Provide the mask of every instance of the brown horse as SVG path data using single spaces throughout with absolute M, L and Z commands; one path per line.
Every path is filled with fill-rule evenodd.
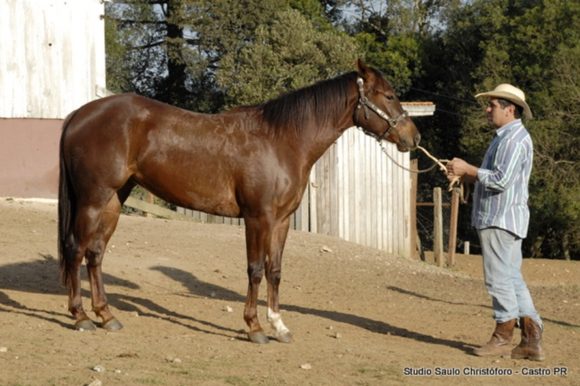
M 282 321 L 279 311 L 278 289 L 281 278 L 281 261 L 291 215 L 299 205 L 313 164 L 347 128 L 357 125 L 371 136 L 396 143 L 401 152 L 418 146 L 420 138 L 417 129 L 404 111 L 392 88 L 379 72 L 359 61 L 358 70 L 290 93 L 256 106 L 244 107 L 213 115 L 190 112 L 136 95 L 128 94 L 108 97 L 88 103 L 69 115 L 64 122 L 60 145 L 59 222 L 59 252 L 62 280 L 69 290 L 68 308 L 75 319 L 75 328 L 82 330 L 96 329 L 82 307 L 80 267 L 85 257 L 91 290 L 92 308 L 106 330 L 116 330 L 123 327 L 109 309 L 102 277 L 101 265 L 106 246 L 117 225 L 122 205 L 135 185 L 140 185 L 167 201 L 184 207 L 218 215 L 244 218 L 246 233 L 248 290 L 244 313 L 251 341 L 258 343 L 269 342 L 257 318 L 258 289 L 265 272 L 267 282 L 268 320 L 275 330 L 277 340 L 291 342 L 291 333 Z

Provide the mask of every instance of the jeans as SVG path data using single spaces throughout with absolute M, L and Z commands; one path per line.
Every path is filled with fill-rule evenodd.
M 503 323 L 513 319 L 517 319 L 525 316 L 531 318 L 543 329 L 543 323 L 535 308 L 529 291 L 521 273 L 522 257 L 521 245 L 523 240 L 510 232 L 499 228 L 492 227 L 478 230 L 482 249 L 485 285 L 489 294 L 492 298 L 492 305 L 494 313 L 494 319 L 499 323 Z

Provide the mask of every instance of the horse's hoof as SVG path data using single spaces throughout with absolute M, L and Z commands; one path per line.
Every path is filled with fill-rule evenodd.
M 249 331 L 248 336 L 251 342 L 259 344 L 265 344 L 269 343 L 269 340 L 267 336 L 261 331 L 256 331 L 254 332 L 250 332 Z
M 94 323 L 89 319 L 82 319 L 84 320 L 77 321 L 75 324 L 75 329 L 79 331 L 91 331 L 96 330 L 96 327 Z
M 123 327 L 123 325 L 115 318 L 113 318 L 108 321 L 104 323 L 102 327 L 108 331 L 117 331 L 122 329 Z
M 281 343 L 289 343 L 293 342 L 293 337 L 290 331 L 287 332 L 279 334 L 276 335 L 276 339 Z

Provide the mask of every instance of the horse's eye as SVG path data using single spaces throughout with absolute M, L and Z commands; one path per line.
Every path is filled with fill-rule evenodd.
M 393 94 L 389 94 L 385 93 L 385 95 L 386 99 L 390 101 L 394 100 L 394 98 L 395 98 Z

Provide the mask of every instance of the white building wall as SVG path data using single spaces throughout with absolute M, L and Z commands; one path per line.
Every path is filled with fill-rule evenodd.
M 104 95 L 106 87 L 105 67 L 104 6 L 101 0 L 0 0 L 0 118 L 50 118 L 63 119 L 73 110 L 90 101 Z

